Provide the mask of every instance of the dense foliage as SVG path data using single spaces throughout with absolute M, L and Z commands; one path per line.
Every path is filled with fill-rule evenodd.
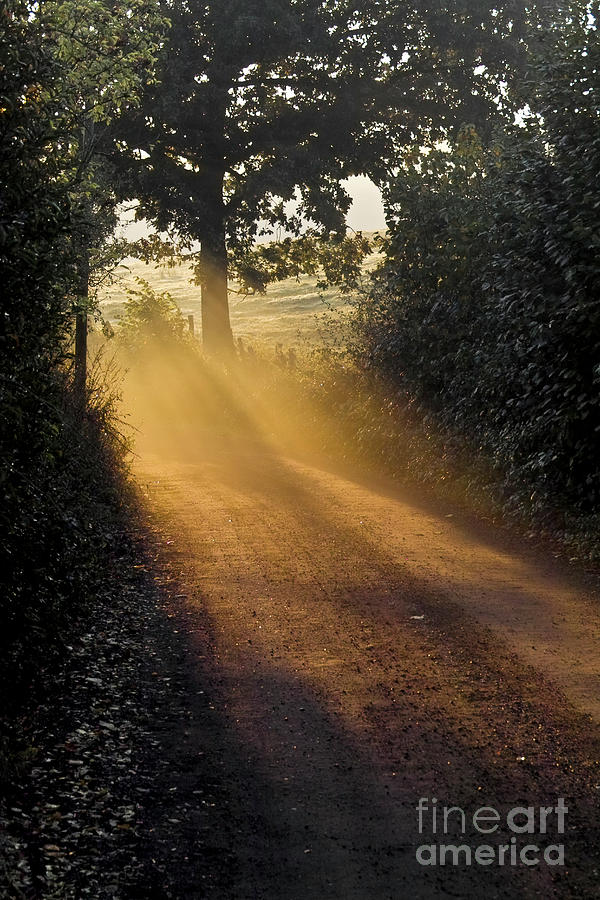
M 114 394 L 95 377 L 88 380 L 86 414 L 73 401 L 71 361 L 73 316 L 78 307 L 87 316 L 81 281 L 82 257 L 87 261 L 100 251 L 114 217 L 110 189 L 101 184 L 102 163 L 93 160 L 90 139 L 98 125 L 120 110 L 119 91 L 131 92 L 127 58 L 119 70 L 118 60 L 129 45 L 123 43 L 123 24 L 117 4 L 32 3 L 11 0 L 2 7 L 0 37 L 0 258 L 3 298 L 0 326 L 0 558 L 2 635 L 0 646 L 0 678 L 4 689 L 10 680 L 12 704 L 20 702 L 32 672 L 59 651 L 66 624 L 85 612 L 107 570 L 107 560 L 122 525 L 118 516 L 124 455 L 114 418 Z M 103 86 L 101 79 L 110 71 L 113 81 Z
M 510 483 L 527 486 L 544 504 L 576 504 L 582 509 L 592 509 L 600 498 L 600 347 L 599 312 L 600 269 L 597 258 L 600 229 L 600 203 L 595 188 L 600 172 L 598 80 L 599 37 L 586 4 L 573 4 L 568 21 L 547 29 L 531 68 L 530 113 L 523 122 L 497 136 L 491 148 L 484 150 L 473 127 L 464 128 L 456 143 L 416 153 L 388 185 L 385 196 L 390 228 L 385 264 L 376 277 L 371 297 L 359 305 L 356 323 L 360 332 L 359 355 L 422 401 L 446 428 L 469 435 L 509 476 Z

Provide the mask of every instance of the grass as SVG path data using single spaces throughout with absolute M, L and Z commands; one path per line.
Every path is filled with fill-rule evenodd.
M 232 285 L 230 296 L 230 316 L 234 336 L 262 350 L 273 349 L 277 343 L 296 349 L 322 347 L 332 338 L 332 321 L 350 310 L 351 300 L 337 288 L 319 290 L 316 277 L 304 276 L 299 278 L 290 278 L 270 286 L 265 295 L 243 296 L 235 293 L 236 285 Z M 103 317 L 112 324 L 116 324 L 123 312 L 127 288 L 135 285 L 135 278 L 144 278 L 157 291 L 169 291 L 184 315 L 193 315 L 198 332 L 201 318 L 200 287 L 192 283 L 190 267 L 160 268 L 132 259 L 117 270 L 115 282 L 104 288 L 99 300 Z M 372 270 L 381 257 L 375 252 L 365 261 L 365 272 Z M 365 237 L 372 239 L 378 232 L 364 232 Z
M 298 279 L 291 278 L 270 286 L 266 295 L 242 296 L 232 292 L 230 296 L 230 312 L 232 327 L 236 339 L 241 337 L 244 343 L 266 348 L 281 342 L 285 347 L 320 346 L 324 343 L 323 331 L 325 318 L 330 314 L 338 315 L 349 308 L 348 298 L 335 288 L 321 291 L 317 288 L 317 278 L 305 276 Z M 146 279 L 156 291 L 169 291 L 184 315 L 193 314 L 197 329 L 200 324 L 200 288 L 190 282 L 190 270 L 183 266 L 172 269 L 161 269 L 136 261 L 130 261 L 118 271 L 118 279 L 101 295 L 101 310 L 104 318 L 113 324 L 117 323 L 123 311 L 127 287 L 134 286 L 136 277 Z

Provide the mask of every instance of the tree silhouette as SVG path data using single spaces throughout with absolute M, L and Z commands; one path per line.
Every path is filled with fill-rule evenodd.
M 160 84 L 148 86 L 141 109 L 118 123 L 119 147 L 129 174 L 125 195 L 139 199 L 139 215 L 201 244 L 202 325 L 205 347 L 214 353 L 233 347 L 228 308 L 227 285 L 227 254 L 242 255 L 253 243 L 260 227 L 283 227 L 298 234 L 304 219 L 325 232 L 342 231 L 350 199 L 340 182 L 354 174 L 367 174 L 378 183 L 397 161 L 400 148 L 468 120 L 481 124 L 502 111 L 503 84 L 509 83 L 519 68 L 527 10 L 517 2 L 503 5 L 462 0 L 448 3 L 398 3 L 391 0 L 211 0 L 175 0 L 166 6 L 172 25 L 163 52 Z M 286 201 L 297 200 L 292 213 Z

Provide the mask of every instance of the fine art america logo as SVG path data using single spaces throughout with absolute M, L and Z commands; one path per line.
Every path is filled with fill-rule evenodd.
M 564 866 L 564 843 L 547 843 L 557 835 L 563 835 L 565 830 L 565 817 L 568 811 L 563 798 L 558 798 L 555 806 L 517 806 L 502 814 L 492 806 L 481 806 L 470 813 L 457 806 L 440 806 L 436 798 L 420 798 L 416 808 L 419 832 L 425 842 L 433 839 L 433 843 L 423 843 L 416 849 L 416 859 L 421 866 L 465 865 L 532 866 L 543 864 L 554 866 Z M 467 832 L 474 835 L 475 840 L 466 841 Z M 484 836 L 489 836 L 490 843 L 484 843 Z

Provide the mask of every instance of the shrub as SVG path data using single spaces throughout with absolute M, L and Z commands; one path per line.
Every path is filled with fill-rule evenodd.
M 495 146 L 485 152 L 472 128 L 464 128 L 453 147 L 435 148 L 406 162 L 385 192 L 389 228 L 385 263 L 375 277 L 370 296 L 357 304 L 354 354 L 422 402 L 446 429 L 469 436 L 475 451 L 483 450 L 515 486 L 524 487 L 548 504 L 591 510 L 600 499 L 600 267 L 597 260 L 600 208 L 594 188 L 600 174 L 600 140 L 598 136 L 598 34 L 582 4 L 572 4 L 571 20 L 546 32 L 543 56 L 536 59 L 532 74 L 536 116 L 497 137 Z

